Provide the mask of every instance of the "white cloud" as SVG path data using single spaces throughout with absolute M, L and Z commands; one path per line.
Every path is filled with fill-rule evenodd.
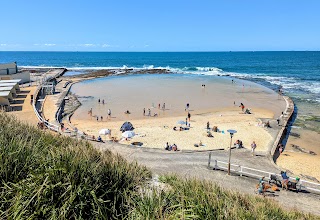
M 45 46 L 55 46 L 57 44 L 50 44 L 46 43 L 46 44 L 43 45 Z
M 110 47 L 112 46 L 108 44 L 103 44 L 102 46 L 103 48 Z
M 149 45 L 147 44 L 143 47 L 149 47 Z
M 78 46 L 89 47 L 93 47 L 97 45 L 93 44 L 81 44 Z
M 0 46 L 7 46 L 7 44 L 0 44 Z

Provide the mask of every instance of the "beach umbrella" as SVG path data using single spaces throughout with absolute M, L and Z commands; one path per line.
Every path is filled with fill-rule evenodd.
M 180 120 L 176 123 L 181 125 L 186 124 L 186 122 L 182 120 Z
M 100 135 L 106 135 L 111 133 L 111 130 L 109 129 L 101 129 L 99 132 Z
M 134 131 L 124 131 L 126 132 L 122 133 L 122 136 L 126 138 L 130 138 L 134 136 L 135 136 L 135 135 Z

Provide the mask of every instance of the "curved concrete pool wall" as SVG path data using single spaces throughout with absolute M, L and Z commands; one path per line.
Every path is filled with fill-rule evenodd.
M 286 108 L 284 112 L 283 111 L 283 116 L 282 127 L 271 149 L 270 154 L 274 163 L 276 163 L 277 158 L 281 155 L 280 154 L 278 146 L 281 142 L 282 144 L 284 140 L 288 134 L 288 127 L 290 126 L 290 122 L 292 121 L 294 113 L 294 103 L 291 98 L 287 96 L 283 96 L 283 97 L 286 102 Z

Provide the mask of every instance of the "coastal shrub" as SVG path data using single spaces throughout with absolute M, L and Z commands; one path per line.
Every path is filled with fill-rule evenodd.
M 135 163 L 129 163 L 119 156 L 107 151 L 103 154 L 85 142 L 40 131 L 33 127 L 22 123 L 4 113 L 0 113 L 0 179 L 0 219 L 24 219 L 28 218 L 41 219 L 113 219 L 124 218 L 128 212 L 127 199 L 136 187 L 150 177 L 150 173 L 146 168 Z
M 152 192 L 134 197 L 131 201 L 132 205 L 132 209 L 129 219 L 316 219 L 316 217 L 309 214 L 305 214 L 297 211 L 287 211 L 280 207 L 275 201 L 265 198 L 257 196 L 247 195 L 223 189 L 219 186 L 211 182 L 205 181 L 201 181 L 194 179 L 182 179 L 175 176 L 164 175 L 160 178 L 162 182 L 166 184 L 165 190 L 159 191 L 156 187 Z

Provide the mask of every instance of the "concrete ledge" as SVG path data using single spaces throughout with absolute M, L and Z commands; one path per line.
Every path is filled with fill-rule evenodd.
M 291 98 L 287 96 L 283 96 L 283 98 L 286 102 L 286 108 L 284 112 L 283 120 L 283 124 L 281 130 L 280 130 L 276 139 L 270 151 L 270 157 L 272 162 L 276 165 L 275 163 L 277 159 L 279 156 L 278 145 L 283 141 L 287 134 L 289 124 L 292 120 L 294 111 L 294 103 Z

